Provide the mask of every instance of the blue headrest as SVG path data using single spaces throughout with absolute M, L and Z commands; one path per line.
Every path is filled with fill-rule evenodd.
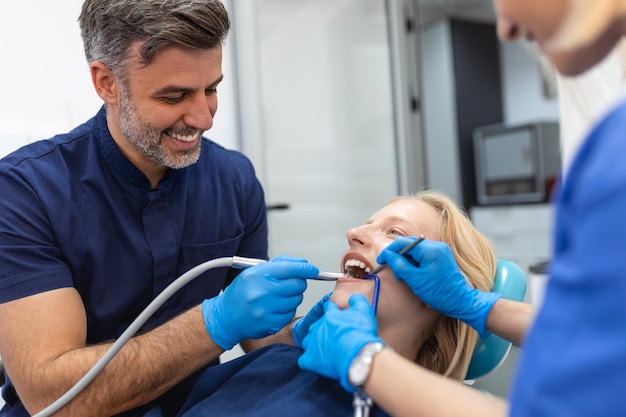
M 499 337 L 494 334 L 490 334 L 487 338 L 480 338 L 475 348 L 465 380 L 474 380 L 482 377 L 498 367 L 505 359 L 511 347 L 511 343 Z M 501 259 L 497 259 L 496 272 L 493 291 L 501 294 L 503 298 L 519 301 L 523 301 L 526 290 L 526 282 L 525 275 L 522 269 L 513 262 Z

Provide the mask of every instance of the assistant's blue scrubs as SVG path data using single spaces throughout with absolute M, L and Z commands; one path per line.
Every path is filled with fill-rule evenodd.
M 626 103 L 618 106 L 596 127 L 581 148 L 556 199 L 556 211 L 554 253 L 549 272 L 550 276 L 543 304 L 536 321 L 525 342 L 511 399 L 511 415 L 515 417 L 557 417 L 626 416 Z
M 267 259 L 267 230 L 264 194 L 250 161 L 240 153 L 228 150 L 207 139 L 202 139 L 200 159 L 197 163 L 183 169 L 169 171 L 153 191 L 147 178 L 120 151 L 109 133 L 103 107 L 95 117 L 69 133 L 29 145 L 0 160 L 0 303 L 58 288 L 73 287 L 79 292 L 86 310 L 88 327 L 87 344 L 93 344 L 117 338 L 148 304 L 177 277 L 198 264 L 212 259 L 234 255 Z M 217 294 L 229 281 L 226 267 L 208 271 L 175 294 L 144 326 L 149 329 Z M 185 398 L 193 377 L 160 399 L 168 415 L 174 415 Z M 27 416 L 9 381 L 3 392 L 7 404 L 0 416 Z M 123 415 L 142 415 L 141 409 Z

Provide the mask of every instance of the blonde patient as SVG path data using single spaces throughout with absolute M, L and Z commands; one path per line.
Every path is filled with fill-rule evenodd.
M 212 411 L 221 416 L 277 416 L 310 415 L 343 416 L 352 414 L 352 395 L 343 390 L 338 382 L 298 368 L 297 361 L 302 352 L 297 346 L 273 345 L 207 371 L 199 379 L 182 416 L 210 415 Z M 374 290 L 374 280 L 361 278 L 377 266 L 376 256 L 398 236 L 423 236 L 429 240 L 441 240 L 450 245 L 460 266 L 472 287 L 488 290 L 492 287 L 495 270 L 495 255 L 489 243 L 472 225 L 469 219 L 449 197 L 434 191 L 423 191 L 411 196 L 394 198 L 362 225 L 351 229 L 347 233 L 348 247 L 341 258 L 341 268 L 348 276 L 338 280 L 330 299 L 341 308 L 347 308 L 350 295 L 362 292 L 371 302 Z M 435 372 L 460 381 L 464 379 L 477 339 L 477 333 L 459 320 L 449 318 L 425 305 L 406 284 L 394 277 L 390 268 L 384 268 L 378 274 L 380 282 L 377 316 L 379 336 L 399 354 Z M 370 416 L 387 416 L 383 410 L 374 405 Z
M 423 191 L 411 196 L 393 198 L 363 225 L 349 230 L 347 236 L 349 247 L 344 253 L 342 261 L 343 271 L 361 277 L 378 265 L 375 260 L 379 253 L 398 236 L 423 236 L 429 240 L 442 241 L 449 244 L 461 269 L 472 287 L 487 291 L 492 288 L 495 274 L 495 255 L 488 240 L 476 230 L 467 217 L 449 197 L 434 191 Z M 377 316 L 380 337 L 397 352 L 429 369 L 460 380 L 464 379 L 477 339 L 477 333 L 458 320 L 447 317 L 429 308 L 419 300 L 406 284 L 395 278 L 390 268 L 384 268 L 378 275 L 381 281 L 381 291 Z M 331 299 L 341 308 L 347 307 L 349 295 L 358 292 L 365 294 L 372 301 L 373 281 L 345 278 L 338 281 Z M 361 267 L 354 265 L 357 260 Z

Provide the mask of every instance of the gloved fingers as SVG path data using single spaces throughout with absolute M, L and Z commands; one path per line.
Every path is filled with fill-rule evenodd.
M 386 248 L 380 253 L 378 257 L 377 262 L 381 264 L 387 264 L 394 272 L 395 277 L 401 280 L 405 278 L 402 272 L 410 270 L 412 275 L 418 274 L 420 268 L 416 265 L 417 261 L 408 259 L 407 254 L 403 255 L 399 255 L 399 254 Z
M 257 279 L 265 279 L 266 281 L 262 287 L 259 287 L 259 290 L 252 293 L 250 295 L 257 298 L 266 297 L 271 297 L 275 298 L 284 297 L 290 297 L 300 295 L 307 289 L 307 282 L 305 279 L 295 278 L 283 279 L 279 280 L 272 276 L 264 276 Z
M 303 299 L 302 293 L 297 295 L 288 296 L 282 297 L 275 297 L 271 300 L 271 304 L 265 304 L 261 307 L 266 313 L 275 314 L 293 314 L 292 320 L 295 314 L 297 308 L 301 303 Z
M 350 308 L 343 311 L 347 318 L 349 314 L 352 327 L 359 331 L 370 332 L 377 333 L 377 326 L 376 315 L 372 306 L 367 298 L 363 294 L 355 293 L 350 297 L 349 302 Z
M 397 236 L 385 249 L 386 249 L 397 253 L 403 249 L 414 241 L 418 239 L 414 237 Z
M 224 320 L 220 317 L 221 307 L 223 300 L 222 296 L 218 296 L 213 298 L 204 300 L 201 307 L 205 324 L 205 329 L 213 341 L 218 345 L 225 350 L 231 350 L 239 341 L 239 332 L 237 328 L 233 326 L 229 320 Z
M 371 304 L 364 294 L 358 293 L 353 293 L 349 298 L 349 303 L 350 307 L 356 310 L 364 312 L 369 312 L 372 308 Z
M 324 303 L 324 314 L 328 314 L 331 313 L 331 314 L 337 311 L 340 311 L 339 306 L 338 308 L 337 304 L 330 300 L 329 300 Z
M 395 250 L 399 247 L 395 245 L 398 240 L 400 245 L 406 241 L 405 238 L 398 238 L 380 253 L 376 262 L 383 263 L 387 263 L 394 271 L 411 270 L 413 274 L 422 271 L 437 272 L 442 270 L 459 269 L 450 246 L 443 242 L 425 240 L 411 249 L 403 255 L 399 255 Z
M 367 326 L 361 327 L 359 322 L 354 320 L 355 316 L 369 316 L 368 311 L 372 309 L 366 297 L 361 294 L 356 294 L 350 297 L 350 308 L 341 311 L 336 304 L 329 300 L 325 305 L 326 314 L 311 326 L 308 334 L 304 339 L 303 344 L 304 352 L 298 360 L 299 367 L 340 381 L 341 385 L 349 392 L 354 392 L 355 388 L 350 385 L 347 379 L 348 370 L 351 362 L 364 345 L 372 341 L 381 341 L 376 334 L 376 327 Z
M 269 275 L 277 279 L 298 278 L 304 279 L 316 277 L 319 273 L 319 270 L 316 266 L 305 261 L 295 261 L 275 260 L 268 262 L 259 264 L 244 271 L 242 274 L 246 273 L 251 274 L 260 274 Z
M 323 332 L 321 328 L 324 324 L 322 319 L 321 319 L 311 324 L 307 333 L 302 341 L 302 346 L 306 351 L 314 346 L 319 346 L 323 341 L 324 343 L 323 336 Z
M 324 313 L 324 305 L 329 299 L 332 294 L 332 291 L 323 296 L 309 311 L 306 315 L 305 319 L 312 321 L 319 319 Z
M 410 249 L 406 254 L 400 256 L 399 252 L 414 241 L 416 240 L 416 238 L 410 237 L 398 237 L 390 244 L 378 255 L 377 260 L 378 264 L 390 264 L 390 262 L 395 262 L 398 266 L 407 267 L 411 267 L 409 266 L 417 267 L 419 266 L 419 262 L 423 252 L 421 246 L 425 245 L 428 242 L 424 241 Z M 398 264 L 402 259 L 406 265 Z
M 304 352 L 298 359 L 298 365 L 301 369 L 315 372 L 323 376 L 330 378 L 338 379 L 338 375 L 334 369 L 334 364 L 332 359 L 326 354 L 328 350 L 332 350 L 333 346 L 327 346 L 325 342 L 329 341 L 318 336 L 311 337 L 311 333 L 304 338 L 303 345 Z
M 295 316 L 295 309 L 287 312 L 281 313 L 274 312 L 271 317 L 271 322 L 266 331 L 267 331 L 266 336 L 274 334 L 283 329 L 286 325 L 292 321 Z M 262 317 L 261 320 L 266 320 L 266 317 Z

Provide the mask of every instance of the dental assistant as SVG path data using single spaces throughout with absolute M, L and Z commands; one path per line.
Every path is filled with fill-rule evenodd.
M 389 349 L 384 349 L 373 358 L 363 390 L 394 416 L 495 416 L 554 417 L 623 416 L 626 409 L 626 310 L 623 305 L 626 298 L 626 243 L 626 222 L 621 220 L 626 212 L 626 101 L 612 108 L 592 130 L 579 150 L 555 198 L 556 214 L 553 254 L 549 272 L 550 278 L 542 306 L 535 318 L 531 308 L 471 288 L 466 285 L 448 247 L 434 242 L 422 242 L 402 258 L 397 253 L 407 242 L 400 239 L 381 253 L 378 262 L 389 264 L 398 278 L 406 282 L 426 304 L 470 325 L 483 335 L 491 331 L 524 345 L 509 401 L 491 397 L 435 375 L 400 358 Z M 563 75 L 577 75 L 592 67 L 608 54 L 626 32 L 626 0 L 496 0 L 499 37 L 506 42 L 521 36 L 534 40 Z M 355 326 L 349 337 L 342 337 L 347 321 L 335 310 L 332 317 L 325 316 L 314 325 L 304 342 L 305 353 L 299 361 L 302 367 L 336 378 L 347 378 L 352 362 L 362 347 L 370 343 L 376 335 Z M 319 355 L 332 349 L 333 355 Z M 367 305 L 361 316 L 369 314 Z M 436 291 L 444 285 L 447 291 Z
M 85 0 L 79 21 L 93 86 L 104 105 L 94 117 L 73 130 L 22 148 L 0 160 L 0 352 L 8 379 L 2 390 L 5 403 L 0 416 L 25 417 L 43 409 L 63 394 L 86 373 L 136 317 L 170 283 L 186 271 L 207 260 L 234 255 L 267 259 L 267 226 L 264 193 L 250 161 L 240 153 L 226 149 L 202 135 L 212 127 L 218 106 L 217 91 L 222 79 L 222 45 L 231 24 L 225 8 L 218 0 Z M 55 416 L 176 416 L 198 374 L 217 362 L 220 354 L 240 342 L 246 351 L 274 341 L 294 342 L 290 324 L 306 286 L 305 278 L 317 276 L 318 269 L 302 260 L 283 257 L 240 273 L 222 268 L 208 271 L 175 294 L 123 348 L 92 383 Z

